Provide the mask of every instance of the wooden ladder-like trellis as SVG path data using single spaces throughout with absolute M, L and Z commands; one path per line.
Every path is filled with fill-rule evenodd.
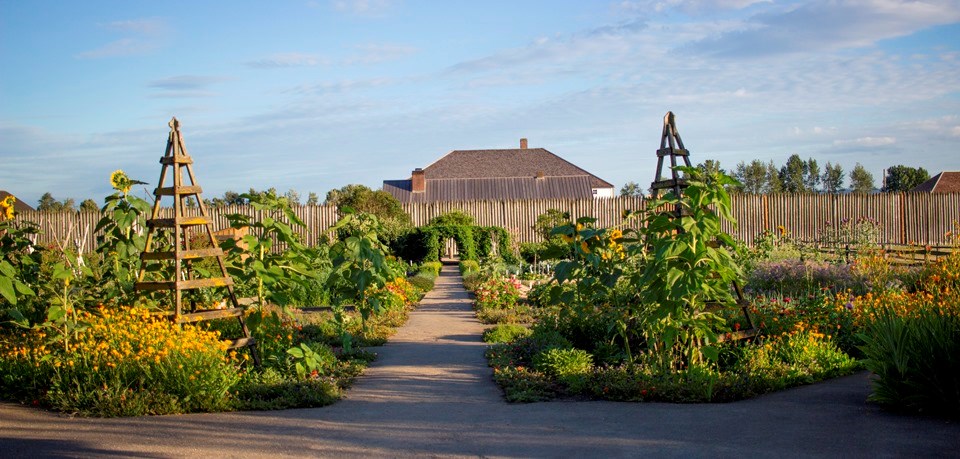
M 669 111 L 665 114 L 660 147 L 657 151 L 658 160 L 655 180 L 651 185 L 651 192 L 654 200 L 658 197 L 660 190 L 671 190 L 677 198 L 683 195 L 683 190 L 689 185 L 676 168 L 678 164 L 678 157 L 682 159 L 684 167 L 692 167 L 689 157 L 690 153 L 684 146 L 676 126 L 674 114 Z M 735 280 L 732 287 L 746 322 L 746 329 L 725 334 L 720 336 L 720 341 L 743 339 L 755 336 L 757 331 L 748 310 L 749 304 L 745 299 L 741 288 Z M 677 204 L 673 213 L 677 221 L 677 232 L 683 231 L 679 221 L 684 215 L 681 204 Z M 664 180 L 663 173 L 664 157 L 669 157 L 671 178 Z
M 175 309 L 172 314 L 175 322 L 184 323 L 237 317 L 243 334 L 240 338 L 230 339 L 230 348 L 249 347 L 255 365 L 260 365 L 255 342 L 246 324 L 233 287 L 233 281 L 227 272 L 223 254 L 213 233 L 212 224 L 201 196 L 202 190 L 198 184 L 192 167 L 193 161 L 185 148 L 178 119 L 174 118 L 169 123 L 170 131 L 164 156 L 160 160 L 162 167 L 158 185 L 154 192 L 155 198 L 151 218 L 147 221 L 148 231 L 144 250 L 141 256 L 141 265 L 135 289 L 142 291 L 171 290 Z M 183 302 L 183 291 L 202 288 L 225 288 L 228 295 L 226 308 L 198 310 L 193 302 L 185 309 Z M 145 281 L 148 264 L 155 262 L 167 262 L 173 261 L 172 279 L 161 281 Z M 220 276 L 200 278 L 192 267 L 194 262 L 215 257 Z M 166 218 L 161 215 L 161 202 L 163 197 L 173 197 L 173 218 Z M 173 234 L 163 251 L 155 251 L 154 247 L 158 245 L 157 236 L 161 228 Z M 188 215 L 187 198 L 194 198 L 199 215 Z M 169 170 L 172 174 L 172 186 L 164 186 Z M 200 248 L 191 248 L 192 236 L 198 236 L 199 240 L 193 240 Z

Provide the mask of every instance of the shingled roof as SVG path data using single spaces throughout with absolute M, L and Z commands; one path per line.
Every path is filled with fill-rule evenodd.
M 954 171 L 950 172 L 942 172 L 938 174 L 910 190 L 912 192 L 943 193 L 960 193 L 960 171 Z
M 603 180 L 549 151 L 542 148 L 518 149 L 454 150 L 424 169 L 425 179 L 495 178 L 532 177 L 542 176 L 548 177 L 589 176 L 593 188 L 613 188 L 612 184 Z
M 0 200 L 4 199 L 8 196 L 13 196 L 16 200 L 14 203 L 14 210 L 17 212 L 34 211 L 35 209 L 7 191 L 0 190 Z
M 389 192 L 402 202 L 426 202 L 449 201 L 548 199 L 584 199 L 592 197 L 591 178 L 584 175 L 565 177 L 525 177 L 438 179 L 428 180 L 424 193 L 413 193 L 411 180 L 398 180 L 384 181 L 383 190 Z
M 383 190 L 392 194 L 402 202 L 423 202 L 510 199 L 583 199 L 593 197 L 595 189 L 607 188 L 614 189 L 613 185 L 543 148 L 526 148 L 525 139 L 521 139 L 521 149 L 453 150 L 425 168 L 416 170 L 410 179 L 383 181 Z M 413 192 L 415 180 L 421 180 L 424 192 Z

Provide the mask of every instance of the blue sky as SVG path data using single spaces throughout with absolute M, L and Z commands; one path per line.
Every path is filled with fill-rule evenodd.
M 22 1 L 0 0 L 0 158 L 0 186 L 32 205 L 48 190 L 57 198 L 101 199 L 109 193 L 108 175 L 117 168 L 155 186 L 171 117 L 178 116 L 205 198 L 256 187 L 319 193 L 355 182 L 378 188 L 384 179 L 400 179 L 455 149 L 515 148 L 522 136 L 616 185 L 652 182 L 664 112 L 675 111 L 680 133 L 695 162 L 716 158 L 729 171 L 740 161 L 772 160 L 780 166 L 792 153 L 841 164 L 848 173 L 860 161 L 880 183 L 882 168 L 902 164 L 931 171 L 960 170 L 960 1 L 905 2 L 886 0 L 788 2 L 744 0 L 528 1 L 305 0 L 268 2 Z

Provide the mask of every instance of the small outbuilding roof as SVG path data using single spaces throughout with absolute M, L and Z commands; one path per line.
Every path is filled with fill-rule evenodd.
M 912 192 L 941 193 L 960 193 L 960 171 L 946 171 L 938 174 L 910 190 Z
M 4 199 L 8 196 L 13 196 L 16 200 L 14 203 L 14 209 L 16 212 L 35 211 L 33 207 L 27 204 L 20 199 L 8 192 L 4 190 L 0 190 L 0 200 Z

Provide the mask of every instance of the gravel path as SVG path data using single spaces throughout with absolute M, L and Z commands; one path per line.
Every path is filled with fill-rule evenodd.
M 946 421 L 889 414 L 864 401 L 869 391 L 869 376 L 864 373 L 736 403 L 679 405 L 655 403 L 559 402 L 512 405 L 504 402 L 485 362 L 480 334 L 484 327 L 472 316 L 469 294 L 462 289 L 455 267 L 446 266 L 435 287 L 404 327 L 379 351 L 380 357 L 358 380 L 344 400 L 327 408 L 114 419 L 74 419 L 10 404 L 0 404 L 0 457 L 363 457 L 378 456 L 629 457 L 845 456 L 881 457 L 898 456 L 960 456 L 960 425 Z

